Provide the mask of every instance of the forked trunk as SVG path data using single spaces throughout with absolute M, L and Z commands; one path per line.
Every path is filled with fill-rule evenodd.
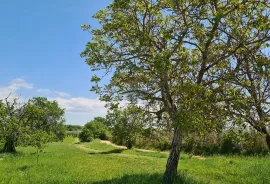
M 173 140 L 172 142 L 171 149 L 169 157 L 167 161 L 166 170 L 164 174 L 164 182 L 165 184 L 169 184 L 173 183 L 174 180 L 177 175 L 177 171 L 180 154 L 180 150 L 182 141 L 182 137 L 181 133 L 180 128 L 181 127 L 177 126 L 174 131 Z
M 3 152 L 10 153 L 12 153 L 16 152 L 15 146 L 15 142 L 14 141 L 10 136 L 6 141 L 4 145 Z

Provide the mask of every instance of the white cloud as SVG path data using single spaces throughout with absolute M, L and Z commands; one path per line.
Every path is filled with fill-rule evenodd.
M 107 111 L 107 109 L 103 106 L 105 106 L 105 102 L 103 102 L 98 99 L 91 99 L 82 97 L 66 99 L 64 98 L 59 97 L 57 98 L 48 98 L 51 100 L 56 100 L 62 108 L 65 108 L 67 112 L 75 114 L 90 114 L 96 116 L 105 116 Z
M 54 91 L 54 94 L 55 92 L 58 96 L 63 97 L 68 97 L 72 95 L 69 94 L 64 92 Z
M 65 92 L 55 91 L 54 91 L 47 89 L 40 89 L 36 90 L 37 92 L 43 94 L 44 95 L 48 95 L 62 97 L 67 97 L 71 96 L 71 95 Z
M 51 94 L 53 92 L 51 90 L 47 89 L 40 89 L 36 90 L 38 93 L 47 94 Z
M 57 101 L 60 107 L 65 109 L 67 120 L 66 124 L 79 124 L 83 125 L 84 124 L 88 121 L 93 119 L 95 117 L 102 116 L 100 117 L 105 117 L 107 113 L 107 109 L 103 106 L 105 106 L 105 102 L 103 102 L 98 99 L 91 99 L 83 97 L 73 98 L 68 98 L 70 99 L 59 97 L 55 98 L 48 98 L 48 99 L 53 101 L 53 100 Z
M 12 80 L 8 86 L 2 87 L 0 89 L 0 99 L 4 99 L 5 98 L 9 95 L 12 94 L 12 96 L 18 96 L 17 92 L 21 89 L 32 89 L 33 87 L 33 85 L 28 83 L 23 79 L 22 78 L 19 78 Z

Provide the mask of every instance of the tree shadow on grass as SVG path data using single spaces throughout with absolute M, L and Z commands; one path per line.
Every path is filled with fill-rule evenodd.
M 91 155 L 102 154 L 118 154 L 122 153 L 125 149 L 114 149 L 114 150 L 102 152 L 93 152 L 87 153 Z
M 20 151 L 13 152 L 11 153 L 5 152 L 2 150 L 0 150 L 0 156 L 10 155 L 11 156 L 20 156 L 24 155 L 24 153 Z
M 31 168 L 31 165 L 24 165 L 17 168 L 17 169 L 21 171 L 25 171 Z
M 135 175 L 126 175 L 120 178 L 115 178 L 115 179 L 97 182 L 91 183 L 94 184 L 162 184 L 163 179 L 163 175 L 161 174 L 144 174 L 140 175 L 139 174 Z M 204 184 L 201 182 L 196 181 L 190 177 L 186 174 L 179 174 L 179 175 L 174 182 L 174 184 Z

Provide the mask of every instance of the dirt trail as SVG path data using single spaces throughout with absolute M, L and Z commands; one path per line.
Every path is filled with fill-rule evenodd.
M 156 157 L 141 155 L 124 154 L 122 152 L 121 154 L 115 153 L 111 153 L 108 155 L 115 156 L 124 157 L 139 158 L 155 159 L 156 159 Z M 75 148 L 76 148 L 88 153 L 90 152 L 95 154 L 102 153 L 101 151 L 96 150 L 85 147 L 82 145 L 75 145 L 74 143 Z M 166 159 L 164 158 L 158 158 L 161 159 Z
M 127 149 L 127 147 L 125 146 L 120 146 L 113 143 L 109 141 L 101 140 L 101 144 L 102 143 L 113 146 L 117 148 L 123 149 Z M 145 152 L 153 153 L 157 152 L 155 153 L 169 154 L 168 152 L 159 152 L 151 150 L 143 149 L 135 149 L 136 151 Z M 200 156 L 191 156 L 191 158 L 195 158 L 197 159 L 204 160 L 207 158 Z
M 123 149 L 127 149 L 127 147 L 125 146 L 120 146 L 113 143 L 109 141 L 103 140 L 101 140 L 101 144 L 102 143 L 113 146 L 117 148 Z
M 109 141 L 101 140 L 100 142 L 104 144 L 110 145 L 116 148 L 123 149 L 127 149 L 127 147 L 123 146 L 117 145 Z M 83 151 L 89 152 L 88 151 L 92 152 L 99 153 L 100 151 L 88 148 L 82 145 L 76 145 L 74 146 Z M 128 157 L 149 157 L 154 158 L 150 156 L 133 155 L 129 154 L 125 154 L 121 153 L 122 154 L 116 154 L 112 153 L 111 155 L 114 155 Z M 137 151 L 143 152 L 160 153 L 169 155 L 168 154 L 170 153 L 166 152 L 159 152 L 151 150 L 141 149 L 134 149 Z M 204 160 L 207 158 L 200 156 L 192 156 L 189 158 L 201 159 L 199 160 Z
M 99 151 L 85 147 L 82 145 L 75 145 L 75 147 L 83 151 L 89 152 L 87 151 L 96 152 L 98 153 Z
M 117 148 L 123 149 L 127 149 L 127 147 L 125 146 L 120 146 L 113 143 L 109 141 L 107 141 L 101 140 L 101 144 L 102 143 L 113 146 Z M 144 152 L 149 152 L 153 153 L 157 152 L 157 151 L 142 149 L 137 149 L 137 148 L 134 150 Z M 168 154 L 165 152 L 159 152 L 157 153 Z

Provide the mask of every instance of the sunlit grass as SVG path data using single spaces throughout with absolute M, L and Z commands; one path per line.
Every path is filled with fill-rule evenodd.
M 78 140 L 69 137 L 62 143 L 52 143 L 47 146 L 41 154 L 40 159 L 40 165 L 36 164 L 35 148 L 18 148 L 19 153 L 15 154 L 0 154 L 0 183 L 6 184 L 11 183 L 88 183 L 103 184 L 107 183 L 112 184 L 136 183 L 140 184 L 143 183 L 148 184 L 161 182 L 168 154 L 154 152 L 156 153 L 141 152 L 134 150 L 129 150 L 117 149 L 110 145 L 102 144 L 98 139 L 90 143 L 75 144 Z M 270 157 L 226 157 L 220 156 L 212 157 L 208 157 L 204 160 L 195 159 L 195 158 L 190 159 L 187 155 L 183 155 L 180 160 L 179 167 L 181 171 L 188 174 L 188 177 L 184 178 L 184 182 L 179 180 L 177 183 L 194 183 L 193 180 L 199 181 L 198 183 L 243 183 L 270 183 Z

